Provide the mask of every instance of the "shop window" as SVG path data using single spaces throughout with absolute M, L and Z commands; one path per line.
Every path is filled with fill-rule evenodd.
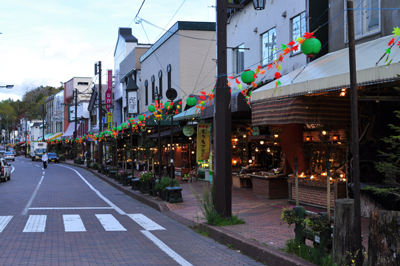
M 242 44 L 233 49 L 233 70 L 235 75 L 239 75 L 240 73 L 244 71 L 244 44 Z
M 299 38 L 303 36 L 305 33 L 307 28 L 306 25 L 306 13 L 304 12 L 292 18 L 291 22 L 292 32 L 291 40 L 294 41 Z M 297 52 L 293 52 L 293 54 L 301 53 L 300 48 Z
M 380 0 L 354 0 L 353 7 L 354 5 L 354 22 L 355 38 L 358 38 L 380 31 Z M 345 38 L 348 42 L 347 32 L 345 30 Z M 347 8 L 346 3 L 348 1 L 344 1 L 345 9 Z M 347 21 L 347 13 L 344 20 Z
M 276 47 L 276 28 L 274 28 L 266 32 L 261 35 L 262 48 L 262 57 L 261 62 L 263 66 L 264 66 L 273 61 L 277 58 Z

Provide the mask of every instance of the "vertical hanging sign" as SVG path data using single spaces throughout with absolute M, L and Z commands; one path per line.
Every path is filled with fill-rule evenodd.
M 111 132 L 113 125 L 112 127 L 113 123 L 113 117 L 112 113 L 108 112 L 107 116 L 108 130 L 110 130 Z
M 108 76 L 108 86 L 105 97 L 105 101 L 107 112 L 110 112 L 109 109 L 112 103 L 112 84 L 113 86 L 112 79 L 112 70 L 108 70 L 107 72 Z
M 210 124 L 208 123 L 198 123 L 197 134 L 197 147 L 196 151 L 197 161 L 201 161 L 206 160 L 209 158 L 210 150 L 210 145 L 209 147 L 210 141 Z

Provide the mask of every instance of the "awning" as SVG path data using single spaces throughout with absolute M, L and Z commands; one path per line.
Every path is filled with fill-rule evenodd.
M 175 121 L 181 121 L 196 118 L 198 118 L 202 115 L 199 112 L 198 108 L 196 108 L 195 106 L 190 108 L 185 111 L 183 111 L 180 113 L 174 116 L 173 119 Z M 196 112 L 197 110 L 197 114 Z
M 282 85 L 275 88 L 275 82 L 271 82 L 252 93 L 252 103 L 265 100 L 272 100 L 284 98 L 317 93 L 327 91 L 331 91 L 350 87 L 349 60 L 348 48 L 330 53 L 308 64 L 304 69 L 302 67 L 286 75 L 282 76 L 280 80 Z M 356 45 L 356 52 L 357 80 L 358 86 L 361 86 L 399 80 L 398 76 L 400 67 L 400 53 L 396 53 L 394 48 L 393 52 L 389 58 L 393 58 L 392 64 L 386 66 L 385 58 L 380 61 L 376 67 L 376 64 L 384 53 L 392 36 L 387 36 L 362 44 Z
M 58 132 L 60 133 L 56 133 L 52 135 L 49 139 L 49 140 L 53 140 L 62 136 L 63 134 L 63 132 Z
M 53 133 L 48 133 L 50 134 L 46 134 L 44 137 L 44 140 L 49 140 L 49 137 L 53 135 Z M 39 141 L 43 139 L 43 137 L 39 137 L 38 140 Z
M 161 131 L 160 135 L 161 137 L 165 137 L 168 136 L 168 138 L 171 134 L 171 129 L 167 130 Z M 177 127 L 173 129 L 173 132 L 174 134 L 182 131 L 183 129 L 183 127 Z M 158 138 L 158 133 L 154 133 L 154 134 L 149 135 L 146 137 L 153 138 Z
M 250 106 L 247 103 L 245 97 L 241 92 L 242 91 L 238 89 L 233 91 L 232 90 L 231 102 L 230 104 L 231 108 L 231 112 L 232 114 L 236 113 L 238 117 L 236 118 L 246 118 L 246 115 L 249 119 L 251 110 Z M 205 109 L 201 115 L 201 119 L 208 119 L 213 117 L 214 113 L 214 103 L 213 101 L 213 105 L 207 105 Z
M 75 122 L 71 122 L 68 127 L 66 131 L 62 134 L 62 137 L 72 137 L 73 135 L 73 133 L 75 129 Z
M 290 98 L 272 101 L 261 101 L 253 104 L 252 113 L 252 122 L 253 126 L 264 125 L 280 125 L 292 123 L 309 124 L 338 124 L 342 125 L 346 124 L 350 124 L 351 120 L 350 114 L 351 110 L 350 100 L 348 98 L 338 97 L 319 97 L 299 96 L 301 97 Z

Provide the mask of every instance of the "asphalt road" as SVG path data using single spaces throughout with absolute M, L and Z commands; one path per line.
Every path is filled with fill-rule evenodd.
M 125 195 L 101 180 L 86 170 L 63 164 L 49 164 L 45 171 L 41 162 L 32 162 L 29 158 L 17 157 L 15 162 L 10 162 L 14 169 L 10 181 L 0 183 L 0 265 L 199 265 L 263 265 L 194 231 L 157 211 Z

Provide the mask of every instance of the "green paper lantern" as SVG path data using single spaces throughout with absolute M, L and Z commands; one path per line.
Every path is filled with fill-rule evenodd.
M 117 130 L 120 131 L 122 130 L 122 127 L 121 126 L 117 126 Z
M 149 105 L 148 110 L 150 112 L 154 112 L 155 110 L 155 106 L 153 105 Z
M 139 115 L 138 119 L 141 121 L 144 121 L 145 118 L 144 115 Z
M 255 72 L 251 70 L 247 70 L 243 72 L 242 72 L 241 76 L 241 80 L 245 83 L 249 85 L 250 84 L 255 81 L 254 74 L 255 76 Z
M 112 129 L 113 129 L 114 131 L 118 129 L 114 126 Z
M 318 39 L 314 38 L 309 38 L 304 41 L 301 46 L 301 51 L 306 55 L 315 55 L 319 53 L 321 49 L 321 43 Z
M 191 96 L 186 99 L 186 103 L 188 106 L 192 106 L 196 105 L 197 101 L 197 99 L 195 97 Z

